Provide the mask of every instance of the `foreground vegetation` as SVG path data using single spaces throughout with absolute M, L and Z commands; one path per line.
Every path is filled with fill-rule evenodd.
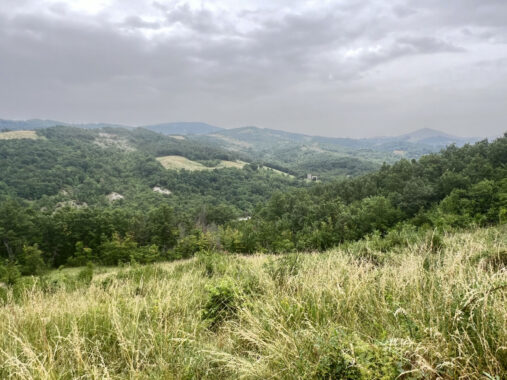
M 224 378 L 421 379 L 503 379 L 507 370 L 507 230 L 505 226 L 450 234 L 405 232 L 384 239 L 376 235 L 323 253 L 243 256 L 201 252 L 194 259 L 143 266 L 134 264 L 113 269 L 88 267 L 58 270 L 41 277 L 26 277 L 16 280 L 8 290 L 2 289 L 0 313 L 0 378 Z

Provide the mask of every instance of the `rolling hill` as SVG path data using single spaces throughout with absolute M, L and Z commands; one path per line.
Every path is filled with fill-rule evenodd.
M 396 140 L 406 141 L 412 143 L 423 144 L 431 146 L 444 147 L 448 145 L 455 144 L 461 146 L 467 143 L 472 143 L 480 140 L 480 138 L 474 137 L 465 138 L 447 134 L 443 132 L 429 128 L 423 128 L 410 133 L 404 134 L 400 136 L 392 138 Z
M 116 128 L 87 129 L 59 126 L 28 131 L 0 132 L 0 166 L 2 170 L 0 181 L 0 201 L 13 197 L 31 202 L 49 210 L 62 205 L 109 205 L 108 197 L 112 194 L 119 194 L 123 198 L 115 198 L 115 204 L 121 204 L 134 208 L 149 208 L 165 203 L 185 213 L 197 213 L 204 204 L 218 205 L 226 201 L 233 210 L 232 215 L 247 213 L 258 203 L 266 200 L 273 191 L 305 186 L 304 182 L 290 177 L 252 167 L 244 168 L 248 160 L 239 154 L 191 140 L 180 140 L 141 128 L 130 129 Z M 158 194 L 153 188 L 162 188 L 170 191 L 171 197 Z
M 158 157 L 172 155 L 186 155 L 164 149 L 164 144 L 175 148 L 179 146 L 187 152 L 192 152 L 191 145 L 216 152 L 222 152 L 220 160 L 228 160 L 227 154 L 235 158 L 265 166 L 302 178 L 310 173 L 325 181 L 341 177 L 360 175 L 376 169 L 384 162 L 393 163 L 401 158 L 416 159 L 425 154 L 436 152 L 451 144 L 461 146 L 469 142 L 475 142 L 479 138 L 466 138 L 454 136 L 435 130 L 426 128 L 395 137 L 379 137 L 358 139 L 314 136 L 252 126 L 225 129 L 201 122 L 174 122 L 143 126 L 136 128 L 120 125 L 111 125 L 104 123 L 74 124 L 51 120 L 34 119 L 24 121 L 0 120 L 0 130 L 36 130 L 58 125 L 72 126 L 87 129 L 114 128 L 117 135 L 132 131 L 127 140 L 134 135 L 142 136 L 141 129 L 171 137 L 156 144 L 156 151 L 150 152 Z M 117 145 L 119 141 L 111 141 L 102 137 L 103 143 Z M 136 143 L 143 145 L 142 139 Z M 153 140 L 149 149 L 154 147 Z M 186 157 L 192 159 L 196 157 Z
M 108 127 L 131 129 L 136 127 L 119 124 L 109 123 L 74 123 L 52 120 L 35 119 L 25 120 L 14 120 L 0 119 L 0 130 L 34 130 L 58 126 L 68 126 L 89 129 L 98 129 Z M 139 127 L 155 132 L 167 135 L 198 135 L 214 133 L 223 130 L 222 128 L 199 122 L 171 122 L 152 125 L 143 125 Z

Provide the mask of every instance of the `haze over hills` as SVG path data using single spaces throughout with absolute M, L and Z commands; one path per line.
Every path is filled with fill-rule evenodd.
M 325 141 L 347 146 L 359 146 L 374 143 L 381 144 L 387 141 L 403 141 L 442 147 L 454 143 L 459 145 L 480 140 L 476 137 L 464 137 L 452 135 L 430 128 L 424 128 L 397 136 L 388 137 L 354 138 L 344 138 L 309 135 L 253 126 L 247 126 L 227 129 L 202 122 L 169 122 L 165 123 L 137 126 L 156 132 L 168 135 L 217 135 L 215 137 L 230 137 L 248 143 L 266 143 L 277 144 L 281 141 L 299 142 L 320 141 Z M 91 129 L 110 127 L 114 127 L 131 129 L 136 127 L 120 124 L 99 122 L 95 123 L 72 123 L 54 120 L 35 119 L 23 120 L 14 120 L 0 119 L 0 129 L 19 130 L 32 130 L 57 126 L 71 126 L 80 128 Z
M 124 125 L 111 123 L 71 123 L 53 120 L 36 119 L 22 120 L 14 120 L 0 119 L 0 130 L 33 130 L 52 127 L 57 126 L 68 126 L 87 129 L 94 129 L 108 127 L 115 127 L 131 129 L 133 127 Z
M 33 130 L 57 126 L 68 126 L 89 129 L 94 129 L 107 127 L 111 127 L 131 129 L 136 127 L 121 124 L 107 123 L 72 123 L 54 120 L 35 119 L 23 120 L 14 120 L 0 119 L 0 130 L 4 129 L 13 130 Z M 196 135 L 213 133 L 223 130 L 223 128 L 200 122 L 170 122 L 151 125 L 143 125 L 139 127 L 167 135 Z
M 449 145 L 453 143 L 460 146 L 466 143 L 476 142 L 481 139 L 477 137 L 460 137 L 448 134 L 434 129 L 428 128 L 423 128 L 413 132 L 401 135 L 393 138 L 395 140 L 401 140 L 416 143 L 424 144 L 429 145 L 444 146 Z

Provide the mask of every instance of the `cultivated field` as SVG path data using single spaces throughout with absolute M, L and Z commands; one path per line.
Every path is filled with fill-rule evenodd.
M 219 169 L 226 168 L 236 168 L 241 169 L 246 163 L 241 161 L 235 162 L 231 161 L 221 160 L 219 164 L 215 166 L 211 167 L 206 166 L 198 162 L 187 159 L 186 157 L 174 155 L 159 157 L 157 159 L 166 169 L 173 170 L 179 170 L 183 169 L 192 171 L 207 170 Z
M 0 132 L 0 140 L 21 139 L 35 139 L 39 138 L 36 133 L 35 131 L 23 130 L 19 131 L 16 131 Z
M 0 309 L 0 378 L 119 378 L 303 379 L 504 379 L 507 368 L 507 228 L 503 227 L 445 235 L 400 236 L 399 241 L 384 242 L 365 240 L 323 254 L 257 255 L 248 257 L 203 253 L 195 259 L 165 264 L 96 270 L 92 277 L 91 268 L 54 271 L 47 277 L 4 292 L 4 304 Z

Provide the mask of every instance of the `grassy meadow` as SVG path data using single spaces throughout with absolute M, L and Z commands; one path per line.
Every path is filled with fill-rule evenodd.
M 21 130 L 19 131 L 14 131 L 0 132 L 0 140 L 25 139 L 37 139 L 39 138 L 36 132 L 35 131 L 27 130 Z
M 238 256 L 214 253 L 202 253 L 190 260 L 144 266 L 133 265 L 116 268 L 76 268 L 54 271 L 41 278 L 25 278 L 9 290 L 1 289 L 3 303 L 0 310 L 0 378 L 83 379 L 157 378 L 264 379 L 506 379 L 507 362 L 507 227 L 502 227 L 449 234 L 400 235 L 398 240 L 367 239 L 323 253 Z
M 241 169 L 246 163 L 241 161 L 235 162 L 236 161 L 218 160 L 219 164 L 212 166 L 206 166 L 199 162 L 191 160 L 185 157 L 176 155 L 166 156 L 156 158 L 162 165 L 165 169 L 174 170 L 179 170 L 183 169 L 191 171 L 211 170 L 215 169 L 230 168 L 236 168 Z

